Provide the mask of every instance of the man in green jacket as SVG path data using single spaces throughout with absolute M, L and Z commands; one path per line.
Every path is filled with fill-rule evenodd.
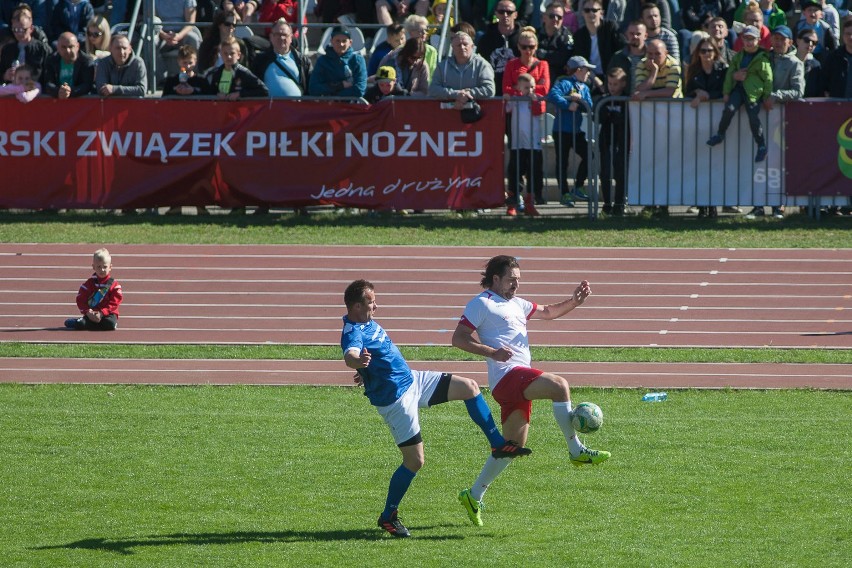
M 754 162 L 761 162 L 765 160 L 767 152 L 766 143 L 760 118 L 761 102 L 771 95 L 773 83 L 772 67 L 767 52 L 759 48 L 760 31 L 755 26 L 747 26 L 741 34 L 744 48 L 734 56 L 728 69 L 723 87 L 724 100 L 725 106 L 717 133 L 706 142 L 710 146 L 716 146 L 724 141 L 726 131 L 740 106 L 745 104 L 751 130 L 757 149 Z

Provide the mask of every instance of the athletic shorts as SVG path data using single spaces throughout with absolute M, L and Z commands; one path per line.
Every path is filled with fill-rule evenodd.
M 537 369 L 525 367 L 514 367 L 500 380 L 492 392 L 495 401 L 500 404 L 501 412 L 501 424 L 505 423 L 514 410 L 521 410 L 527 422 L 530 421 L 532 402 L 524 397 L 524 390 L 544 372 Z
M 404 394 L 396 401 L 390 405 L 376 408 L 388 426 L 396 444 L 401 444 L 420 434 L 419 415 L 419 408 L 427 408 L 431 398 L 445 374 L 440 372 L 412 370 L 412 384 Z

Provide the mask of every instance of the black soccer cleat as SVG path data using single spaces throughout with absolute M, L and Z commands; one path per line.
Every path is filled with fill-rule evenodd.
M 398 517 L 397 511 L 394 511 L 389 520 L 380 516 L 378 520 L 378 526 L 385 530 L 393 536 L 399 538 L 405 538 L 410 536 L 410 532 L 401 522 Z
M 507 439 L 502 447 L 492 449 L 492 455 L 495 459 L 506 458 L 513 458 L 527 456 L 533 453 L 531 449 L 519 446 L 516 442 Z

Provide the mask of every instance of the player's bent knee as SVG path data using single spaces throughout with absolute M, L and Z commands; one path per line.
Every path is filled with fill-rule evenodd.
M 447 386 L 447 400 L 468 400 L 480 394 L 479 384 L 474 380 L 469 378 L 452 375 L 452 378 Z
M 474 397 L 480 393 L 480 389 L 478 383 L 473 379 L 462 377 L 461 378 L 469 396 L 470 397 Z
M 570 399 L 570 389 L 567 379 L 557 375 L 549 373 L 543 373 L 539 378 L 530 385 L 524 394 L 530 399 L 545 398 L 557 401 L 562 401 Z

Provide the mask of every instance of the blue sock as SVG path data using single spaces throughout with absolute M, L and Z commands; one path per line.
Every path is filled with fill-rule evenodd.
M 470 416 L 475 423 L 480 427 L 487 437 L 492 448 L 498 448 L 503 446 L 505 442 L 503 437 L 495 423 L 489 407 L 481 393 L 473 398 L 464 401 Z
M 389 519 L 395 510 L 397 510 L 401 501 L 417 473 L 407 469 L 404 465 L 400 465 L 391 477 L 387 497 L 385 508 L 382 514 L 382 518 Z

